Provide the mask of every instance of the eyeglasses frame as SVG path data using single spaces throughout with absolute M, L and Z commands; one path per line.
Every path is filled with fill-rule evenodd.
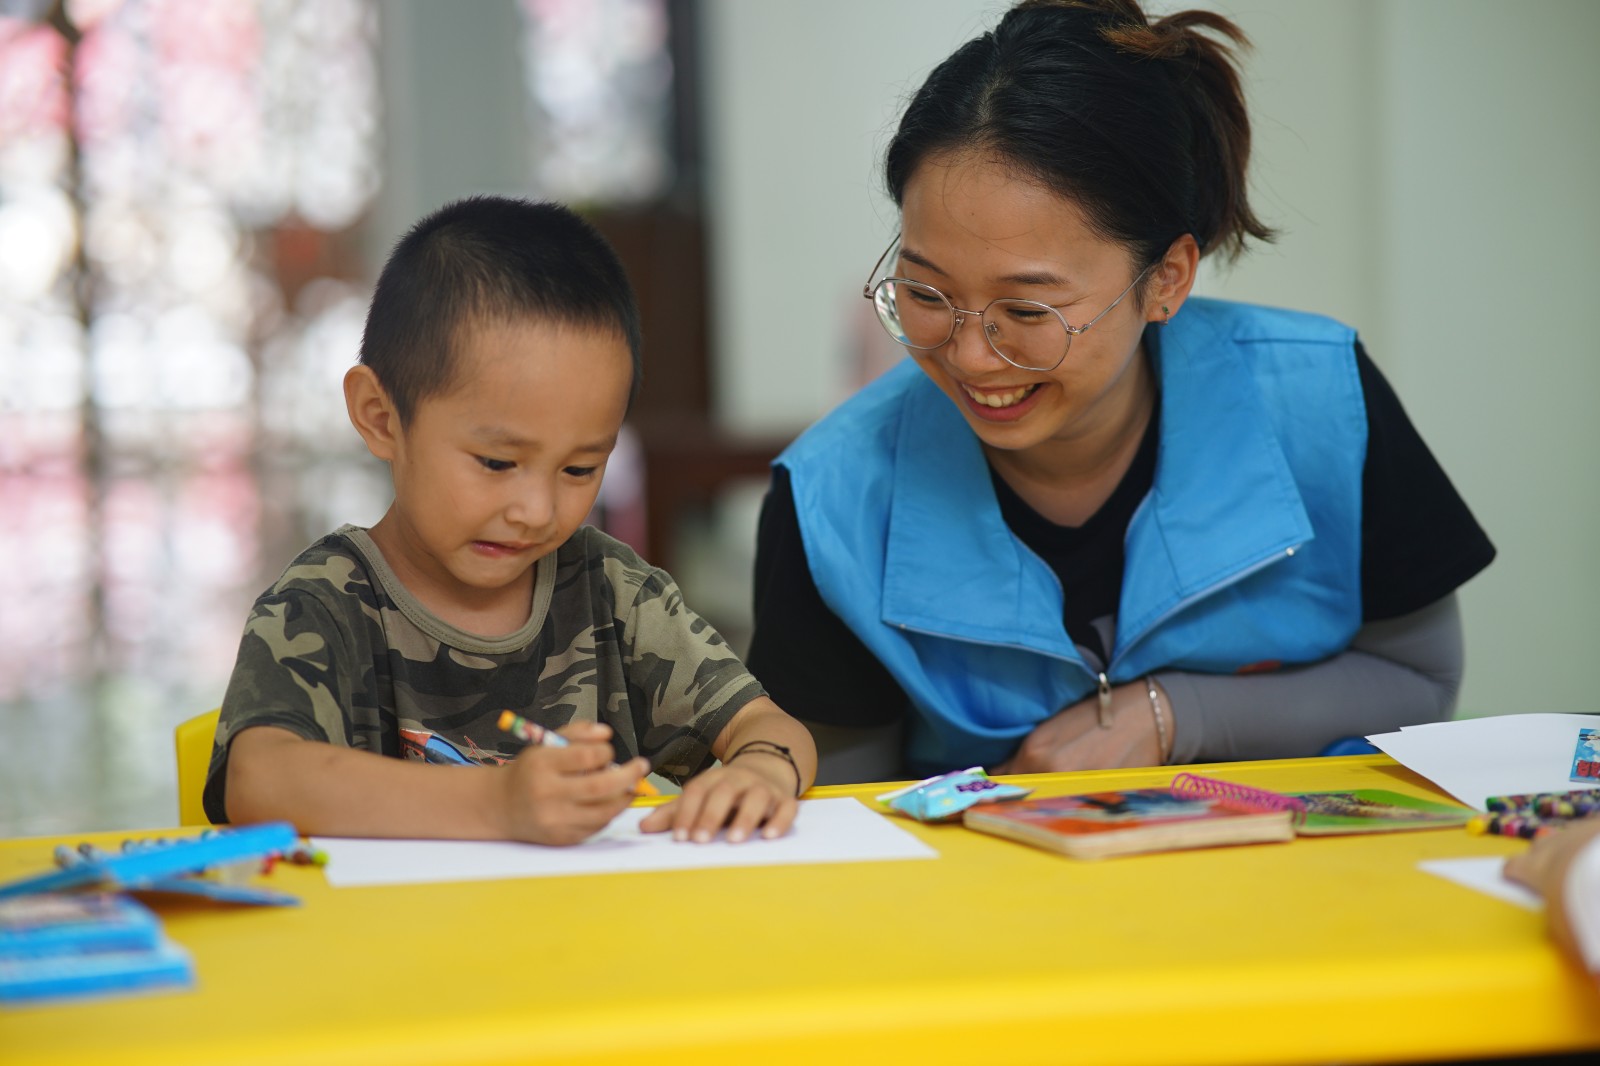
M 991 300 L 981 312 L 959 308 L 944 292 L 929 284 L 902 277 L 886 277 L 874 282 L 877 273 L 900 242 L 902 234 L 897 234 L 875 264 L 863 286 L 862 296 L 876 305 L 875 292 L 886 283 L 897 282 L 918 286 L 936 293 L 953 312 L 950 331 L 945 338 L 936 344 L 923 346 L 905 343 L 891 333 L 891 338 L 906 347 L 919 351 L 931 351 L 949 343 L 969 315 L 985 325 L 983 332 L 989 346 L 1002 360 L 1019 369 L 1047 374 L 1059 367 L 1069 353 L 1073 338 L 1085 332 L 1112 311 L 1149 273 L 1158 263 L 1150 263 L 1105 309 L 1078 328 L 1068 323 L 1059 308 L 1065 305 L 1053 305 L 1029 299 L 1002 297 Z M 1067 334 L 1067 341 L 1059 358 L 1049 367 L 1026 366 L 1015 362 L 996 347 L 989 330 L 999 328 L 985 322 L 984 315 L 997 302 L 1030 305 L 1047 310 L 1054 314 Z M 887 332 L 881 316 L 877 316 Z

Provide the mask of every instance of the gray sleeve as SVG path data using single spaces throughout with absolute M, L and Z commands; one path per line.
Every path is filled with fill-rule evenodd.
M 1162 671 L 1153 675 L 1168 694 L 1174 726 L 1173 763 L 1225 761 L 1313 756 L 1336 739 L 1394 730 L 1401 726 L 1444 720 L 1453 712 L 1463 672 L 1463 639 L 1458 602 L 1454 593 L 1409 615 L 1363 625 L 1347 650 L 1325 661 L 1266 674 L 1235 676 Z

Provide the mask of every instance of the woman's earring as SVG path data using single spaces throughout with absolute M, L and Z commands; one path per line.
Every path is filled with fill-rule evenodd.
M 1170 324 L 1171 316 L 1171 311 L 1166 305 L 1162 305 L 1162 310 L 1165 316 L 1163 325 Z

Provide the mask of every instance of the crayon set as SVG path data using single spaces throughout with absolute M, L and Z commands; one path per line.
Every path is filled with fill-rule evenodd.
M 269 874 L 278 862 L 294 865 L 326 865 L 326 853 L 299 839 L 291 846 L 280 850 L 266 851 L 239 861 L 199 867 L 188 876 L 208 876 L 223 882 L 238 882 L 260 874 Z M 65 844 L 56 846 L 54 857 L 56 865 L 63 869 L 85 862 L 102 862 L 114 856 L 86 841 L 73 848 Z M 165 838 L 124 839 L 120 847 L 121 854 L 126 854 L 169 846 L 178 842 Z M 199 833 L 198 840 L 213 839 L 223 831 L 211 828 Z
M 1600 812 L 1600 788 L 1559 793 L 1537 793 L 1487 798 L 1486 807 L 1490 812 L 1501 813 L 1521 812 L 1547 819 L 1558 818 L 1565 819 L 1585 817 Z
M 1574 819 L 1600 814 L 1600 790 L 1592 789 L 1558 793 L 1536 793 L 1489 797 L 1485 803 L 1488 813 L 1475 816 L 1466 824 L 1469 832 L 1531 839 Z
M 1512 813 L 1476 815 L 1466 823 L 1469 832 L 1480 835 L 1486 834 L 1508 836 L 1531 839 L 1541 835 L 1554 827 L 1552 823 L 1531 815 Z

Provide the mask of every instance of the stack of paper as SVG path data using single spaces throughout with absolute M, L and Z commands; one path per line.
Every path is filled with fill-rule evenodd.
M 1404 727 L 1400 731 L 1367 736 L 1369 741 L 1397 761 L 1425 777 L 1467 805 L 1485 811 L 1488 797 L 1543 792 L 1563 792 L 1594 787 L 1570 780 L 1579 730 L 1600 728 L 1600 715 L 1530 713 L 1471 719 Z

